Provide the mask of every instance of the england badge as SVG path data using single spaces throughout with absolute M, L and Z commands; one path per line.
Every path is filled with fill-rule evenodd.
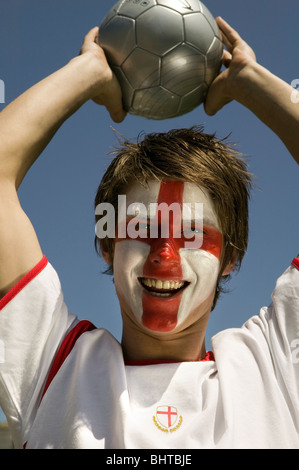
M 156 415 L 152 418 L 157 428 L 164 432 L 172 432 L 176 430 L 181 426 L 182 422 L 182 416 L 179 417 L 177 408 L 173 406 L 163 405 L 156 408 Z

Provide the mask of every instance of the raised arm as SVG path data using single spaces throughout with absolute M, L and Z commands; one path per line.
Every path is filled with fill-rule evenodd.
M 28 170 L 52 138 L 63 122 L 88 100 L 92 99 L 99 104 L 105 105 L 114 121 L 119 122 L 124 119 L 125 114 L 122 108 L 120 88 L 116 79 L 108 65 L 102 50 L 95 42 L 98 30 L 94 28 L 85 37 L 80 56 L 73 59 L 64 67 L 31 88 L 4 109 L 0 114 L 0 273 L 0 297 L 4 295 L 15 283 L 41 259 L 42 253 L 34 230 L 30 222 L 20 206 L 17 194 L 17 190 Z
M 255 54 L 252 50 L 233 28 L 228 25 L 220 16 L 216 21 L 222 32 L 223 40 L 227 50 L 224 51 L 223 62 L 227 68 L 215 79 L 211 86 L 206 100 L 205 107 L 207 114 L 214 115 L 226 104 L 232 100 L 236 100 L 249 109 L 281 139 L 295 160 L 299 163 L 299 141 L 298 137 L 299 127 L 299 103 L 293 103 L 291 97 L 294 90 L 290 85 L 280 79 L 256 62 Z

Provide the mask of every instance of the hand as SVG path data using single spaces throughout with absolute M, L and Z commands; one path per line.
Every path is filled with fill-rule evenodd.
M 249 69 L 251 64 L 256 62 L 256 57 L 254 52 L 250 47 L 229 24 L 220 17 L 219 16 L 216 20 L 222 34 L 223 42 L 227 49 L 223 51 L 222 63 L 227 68 L 217 76 L 211 85 L 208 92 L 205 103 L 205 110 L 208 115 L 214 115 L 225 105 L 237 98 L 239 78 Z
M 110 114 L 111 118 L 118 123 L 123 121 L 127 113 L 123 110 L 122 101 L 122 92 L 118 81 L 115 75 L 109 66 L 103 50 L 97 43 L 99 28 L 95 27 L 86 35 L 80 52 L 81 55 L 88 54 L 97 60 L 97 66 L 98 82 L 93 94 L 92 98 L 95 103 L 105 106 Z

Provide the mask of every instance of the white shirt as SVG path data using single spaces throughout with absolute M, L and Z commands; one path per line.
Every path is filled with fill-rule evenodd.
M 253 317 L 241 328 L 225 330 L 213 337 L 212 344 L 215 360 L 151 365 L 125 365 L 120 344 L 106 330 L 93 328 L 89 322 L 81 322 L 67 311 L 57 273 L 45 258 L 0 301 L 0 404 L 8 419 L 16 447 L 39 448 L 173 449 L 258 448 L 299 448 L 299 340 L 299 261 L 296 257 L 294 262 L 278 280 L 270 307 L 261 309 L 259 315 Z M 82 328 L 90 331 L 78 335 Z M 51 376 L 45 388 L 50 369 Z

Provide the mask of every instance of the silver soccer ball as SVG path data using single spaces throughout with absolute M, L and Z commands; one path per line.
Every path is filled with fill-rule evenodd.
M 198 0 L 120 0 L 108 13 L 100 26 L 98 42 L 104 50 L 109 64 L 119 80 L 123 94 L 123 105 L 127 112 L 150 119 L 163 119 L 172 118 L 187 113 L 201 104 L 204 100 L 209 86 L 220 71 L 223 48 L 220 31 L 214 18 L 206 6 Z

